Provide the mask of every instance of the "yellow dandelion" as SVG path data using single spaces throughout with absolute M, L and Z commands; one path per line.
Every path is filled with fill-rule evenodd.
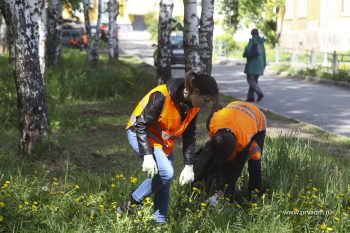
M 52 179 L 55 181 L 59 180 L 55 177 Z
M 1 201 L 0 202 L 0 208 L 4 207 L 5 205 L 5 203 Z
M 23 205 L 20 204 L 18 207 L 19 209 L 23 209 Z
M 117 180 L 113 177 L 110 179 L 113 181 Z
M 120 174 L 116 175 L 116 179 L 117 178 L 123 179 L 124 177 L 124 175 L 123 174 Z
M 319 190 L 315 187 L 313 187 L 313 190 L 316 192 Z
M 146 197 L 145 199 L 145 203 L 146 205 L 151 203 L 151 201 L 150 197 Z
M 104 205 L 99 205 L 100 210 L 101 209 L 104 209 L 105 208 Z
M 257 203 L 253 203 L 250 205 L 254 208 L 255 208 L 259 205 Z
M 322 230 L 326 230 L 327 229 L 327 225 L 324 223 L 320 225 L 320 229 Z
M 26 204 L 24 205 L 29 205 L 29 202 L 27 201 L 23 202 Z
M 53 182 L 53 185 L 56 186 L 59 184 L 57 182 Z
M 112 209 L 115 209 L 117 206 L 117 202 L 113 202 L 111 203 Z
M 1 214 L 0 216 L 0 221 L 1 223 L 4 219 L 4 218 Z
M 310 196 L 314 199 L 317 199 L 317 196 L 315 195 Z
M 337 221 L 339 221 L 341 219 L 338 217 L 333 218 Z
M 8 188 L 9 185 L 5 183 L 2 187 L 2 189 L 4 189 Z
M 111 186 L 113 188 L 117 187 L 116 186 L 116 184 L 112 183 Z
M 79 185 L 75 185 L 75 189 L 80 189 L 80 186 Z
M 129 207 L 134 208 L 138 207 L 137 206 L 136 204 L 133 204 Z
M 37 211 L 38 210 L 38 206 L 34 205 L 32 205 L 32 209 L 33 211 Z
M 206 203 L 202 202 L 201 205 L 202 208 L 206 207 L 208 205 Z
M 309 191 L 307 191 L 307 194 L 311 194 L 311 192 Z
M 8 181 L 4 181 L 6 182 L 4 183 L 9 185 L 11 182 L 7 180 Z
M 330 227 L 328 227 L 326 228 L 327 232 L 333 231 L 334 230 Z
M 289 193 L 287 193 L 287 197 L 290 198 L 291 198 L 291 194 Z
M 137 183 L 137 177 L 131 176 L 130 178 L 130 182 L 133 184 Z

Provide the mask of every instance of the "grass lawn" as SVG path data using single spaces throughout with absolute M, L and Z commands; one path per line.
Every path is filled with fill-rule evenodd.
M 305 128 L 312 136 L 308 138 L 300 137 L 295 133 L 267 137 L 263 159 L 263 183 L 267 190 L 265 194 L 253 202 L 246 201 L 242 197 L 238 203 L 232 204 L 223 199 L 216 208 L 207 205 L 200 189 L 180 186 L 177 179 L 183 167 L 180 140 L 175 150 L 175 178 L 172 183 L 169 222 L 164 225 L 157 225 L 152 221 L 153 203 L 152 198 L 146 200 L 136 216 L 117 216 L 116 209 L 143 180 L 146 176 L 141 170 L 141 160 L 137 158 L 127 140 L 125 129 L 126 123 L 133 109 L 142 96 L 154 86 L 156 81 L 153 70 L 133 57 L 123 57 L 118 61 L 111 62 L 105 57 L 94 67 L 87 67 L 85 53 L 74 50 L 65 50 L 62 63 L 58 67 L 48 70 L 45 79 L 47 86 L 47 98 L 52 133 L 39 143 L 35 157 L 27 157 L 18 153 L 17 146 L 18 134 L 17 130 L 16 97 L 11 68 L 4 56 L 0 58 L 0 232 L 188 232 L 350 232 L 350 166 L 349 153 L 350 143 L 348 139 L 339 139 L 314 129 Z M 208 111 L 203 111 L 200 115 L 198 123 L 198 146 L 202 145 L 209 138 L 204 125 Z M 248 179 L 246 169 L 238 184 L 238 196 L 244 197 Z M 281 122 L 285 123 L 290 121 L 268 112 L 269 123 Z M 223 96 L 222 100 L 225 104 L 233 99 Z

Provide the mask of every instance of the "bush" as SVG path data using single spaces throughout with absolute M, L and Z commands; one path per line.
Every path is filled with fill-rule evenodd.
M 238 46 L 236 42 L 234 40 L 232 36 L 233 35 L 226 33 L 228 34 L 225 34 L 215 37 L 215 50 L 218 51 L 219 51 L 219 45 L 220 41 L 225 44 L 226 52 L 229 53 L 233 52 L 234 50 L 238 48 Z M 243 52 L 242 53 L 243 55 Z

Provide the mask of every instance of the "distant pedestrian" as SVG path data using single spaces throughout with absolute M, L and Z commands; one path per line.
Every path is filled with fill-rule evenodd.
M 264 97 L 263 93 L 258 84 L 258 80 L 259 76 L 263 75 L 264 70 L 266 65 L 266 56 L 265 49 L 264 45 L 265 39 L 259 36 L 259 32 L 256 28 L 251 31 L 252 38 L 249 41 L 244 51 L 243 56 L 247 58 L 247 61 L 244 72 L 247 74 L 247 81 L 249 85 L 249 88 L 246 101 L 253 102 L 255 101 L 255 92 L 258 96 L 257 100 L 258 102 Z
M 70 44 L 72 48 L 77 48 L 81 49 L 80 44 L 80 42 L 75 36 L 71 38 L 70 43 Z
M 82 44 L 83 48 L 86 48 L 88 44 L 88 37 L 86 33 L 84 33 L 81 38 L 82 40 Z

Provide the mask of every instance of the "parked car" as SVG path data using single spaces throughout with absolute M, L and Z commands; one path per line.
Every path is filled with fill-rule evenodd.
M 170 38 L 170 45 L 171 43 L 170 50 L 171 60 L 171 64 L 185 64 L 184 46 L 184 42 L 183 33 L 181 32 L 172 32 Z M 157 47 L 156 48 L 154 52 L 154 66 L 157 66 L 158 64 L 158 46 L 154 44 L 153 47 Z
M 84 33 L 84 31 L 80 29 L 62 29 L 61 34 L 61 43 L 63 46 L 72 47 L 73 47 L 71 42 L 73 38 L 74 38 L 79 41 L 79 44 L 82 45 L 82 36 Z

